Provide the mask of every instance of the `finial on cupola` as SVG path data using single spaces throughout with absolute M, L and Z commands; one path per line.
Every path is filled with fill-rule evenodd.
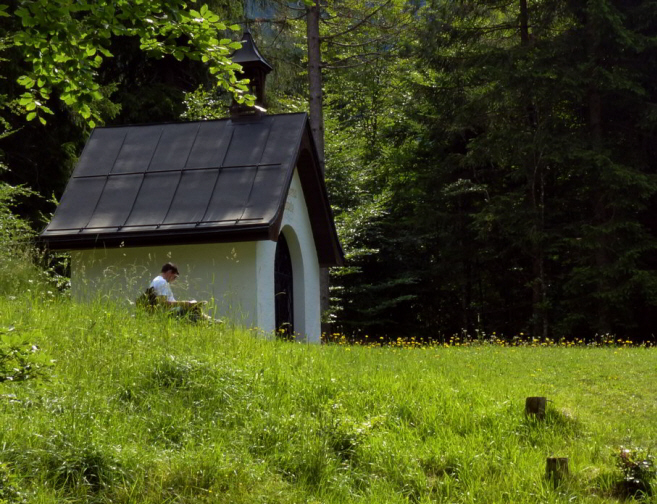
M 250 93 L 256 97 L 255 105 L 263 109 L 265 108 L 265 83 L 267 74 L 272 71 L 272 67 L 259 52 L 254 42 L 250 32 L 247 28 L 243 34 L 241 41 L 242 47 L 234 52 L 231 58 L 234 63 L 239 63 L 242 67 L 242 71 L 238 73 L 238 77 L 249 79 L 249 83 Z M 234 99 L 230 109 L 231 116 L 252 115 L 258 115 L 263 112 L 255 107 L 250 107 L 245 104 L 239 104 Z

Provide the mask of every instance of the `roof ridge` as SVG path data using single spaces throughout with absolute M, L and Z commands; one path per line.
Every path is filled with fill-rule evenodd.
M 115 129 L 140 127 L 176 125 L 189 124 L 208 123 L 226 121 L 230 121 L 235 122 L 230 116 L 223 118 L 194 120 L 192 121 L 187 120 L 162 122 L 144 123 L 113 125 L 96 126 L 92 131 L 98 130 Z M 303 115 L 308 116 L 308 112 L 303 111 L 301 112 L 282 113 L 274 114 L 264 114 L 258 119 L 253 119 L 250 121 L 238 121 L 237 124 L 255 123 L 266 119 L 284 116 Z

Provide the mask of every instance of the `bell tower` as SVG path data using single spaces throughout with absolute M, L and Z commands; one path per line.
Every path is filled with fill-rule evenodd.
M 265 84 L 267 74 L 272 71 L 272 67 L 259 52 L 254 42 L 250 32 L 247 28 L 243 34 L 241 42 L 242 47 L 233 53 L 231 58 L 234 63 L 239 63 L 242 67 L 242 71 L 238 73 L 238 77 L 249 79 L 249 92 L 256 97 L 255 101 L 255 105 L 261 108 L 265 109 Z M 234 100 L 230 107 L 230 113 L 231 117 L 247 116 L 260 116 L 263 112 L 256 107 L 251 107 L 245 104 L 239 104 Z

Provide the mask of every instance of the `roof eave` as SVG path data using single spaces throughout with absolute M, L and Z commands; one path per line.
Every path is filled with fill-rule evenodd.
M 106 233 L 71 235 L 54 235 L 48 236 L 45 231 L 38 238 L 51 250 L 81 250 L 102 247 L 112 248 L 121 247 L 133 247 L 167 245 L 182 245 L 267 240 L 271 233 L 271 224 L 254 226 L 245 226 L 235 229 L 179 230 L 134 233 L 128 232 L 121 234 L 114 233 L 110 234 Z
M 314 210 L 323 212 L 324 221 L 328 224 L 328 234 L 327 238 L 328 242 L 323 245 L 316 234 L 317 230 L 313 228 L 313 233 L 317 247 L 318 257 L 319 263 L 321 267 L 328 267 L 343 266 L 345 262 L 344 254 L 340 243 L 335 224 L 333 213 L 329 200 L 324 178 L 319 160 L 319 156 L 310 125 L 307 113 L 302 136 L 300 140 L 296 160 L 296 165 L 298 165 L 304 141 L 307 142 L 306 148 L 310 151 L 312 162 L 312 174 L 314 178 L 313 182 L 318 187 L 319 191 L 320 201 Z M 300 172 L 300 176 L 303 187 L 304 181 Z M 326 246 L 330 247 L 330 251 L 326 249 Z M 307 206 L 310 201 L 306 201 Z

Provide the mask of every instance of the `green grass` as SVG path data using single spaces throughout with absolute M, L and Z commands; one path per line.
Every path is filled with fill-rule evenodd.
M 504 348 L 488 346 L 413 349 L 307 345 L 271 341 L 237 327 L 208 327 L 132 313 L 104 304 L 80 305 L 48 295 L 37 298 L 29 294 L 0 298 L 0 329 L 4 342 L 37 344 L 42 374 L 24 382 L 0 382 L 0 502 L 187 503 L 413 503 L 442 502 L 457 503 L 618 502 L 621 473 L 615 464 L 621 446 L 657 450 L 657 350 L 642 348 Z M 571 476 L 556 488 L 544 477 L 546 456 L 569 456 Z M 526 396 L 546 396 L 551 400 L 545 422 L 524 417 Z M 642 502 L 657 502 L 653 496 Z

